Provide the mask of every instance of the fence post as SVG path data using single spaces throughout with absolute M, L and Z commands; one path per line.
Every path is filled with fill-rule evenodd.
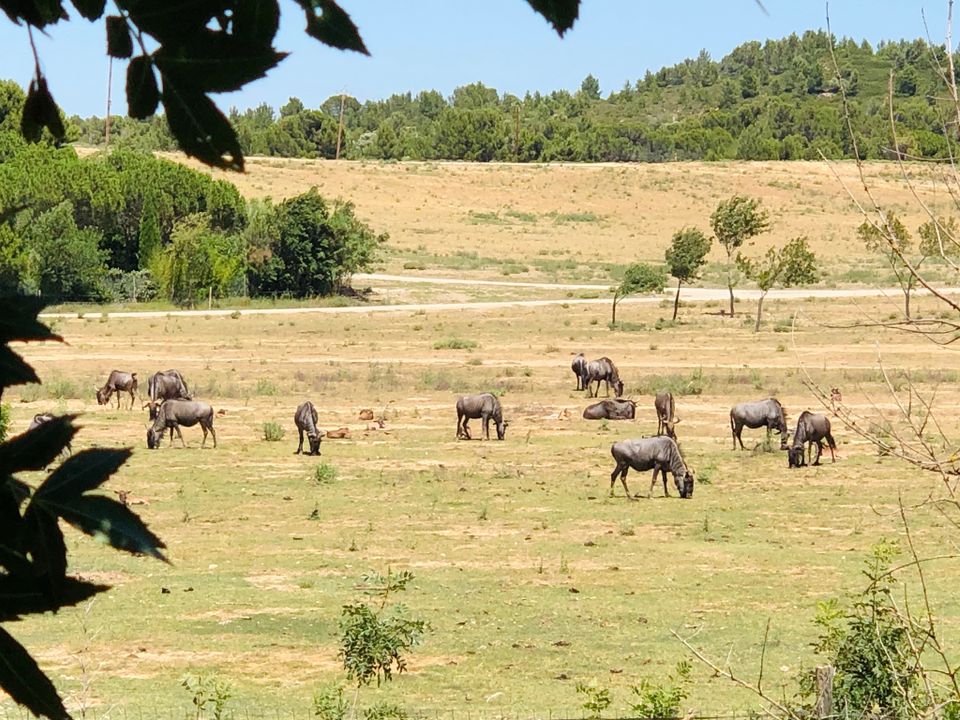
M 833 716 L 833 681 L 835 673 L 835 669 L 829 665 L 822 666 L 817 666 L 815 670 L 816 700 L 814 711 L 815 716 L 821 720 Z

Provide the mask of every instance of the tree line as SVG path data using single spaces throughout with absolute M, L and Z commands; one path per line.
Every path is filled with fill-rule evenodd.
M 16 133 L 4 132 L 0 124 L 0 295 L 35 294 L 54 302 L 166 299 L 185 306 L 210 296 L 262 295 L 300 297 L 330 294 L 344 286 L 352 273 L 368 266 L 384 238 L 356 218 L 352 203 L 323 199 L 315 189 L 275 204 L 269 200 L 245 202 L 232 184 L 139 151 L 121 150 L 80 158 L 71 147 L 58 148 L 48 143 L 28 144 Z
M 654 162 L 678 160 L 787 160 L 854 157 L 854 141 L 862 159 L 881 159 L 901 155 L 940 159 L 948 155 L 941 101 L 944 82 L 933 60 L 946 61 L 946 50 L 919 40 L 880 43 L 877 48 L 845 38 L 835 43 L 839 77 L 830 56 L 830 37 L 821 30 L 774 40 L 745 42 L 717 62 L 704 50 L 695 58 L 655 71 L 602 97 L 599 81 L 589 74 L 577 91 L 527 92 L 522 98 L 475 82 L 455 89 L 449 98 L 434 90 L 396 94 L 384 100 L 358 101 L 348 96 L 334 95 L 314 109 L 294 97 L 277 110 L 265 104 L 243 111 L 232 109 L 229 115 L 244 155 L 315 158 L 344 158 L 399 160 Z M 148 119 L 111 118 L 111 144 L 150 151 L 175 149 L 176 144 L 164 120 L 155 116 Z M 102 118 L 68 118 L 67 137 L 86 144 L 103 145 L 105 138 Z M 851 136 L 844 118 L 841 88 L 846 95 L 856 137 Z M 889 93 L 892 88 L 897 145 L 891 140 Z M 0 105 L 9 92 L 0 92 Z

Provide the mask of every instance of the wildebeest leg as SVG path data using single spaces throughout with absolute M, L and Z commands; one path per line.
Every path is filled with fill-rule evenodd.
M 481 417 L 483 429 L 483 433 L 484 439 L 490 441 L 489 433 L 490 415 L 486 413 L 482 413 Z
M 735 420 L 734 426 L 732 430 L 733 438 L 733 449 L 736 450 L 738 441 L 741 451 L 745 449 L 743 444 L 741 435 L 742 435 L 743 424 L 739 420 Z
M 135 391 L 136 390 L 132 389 L 128 392 L 130 392 L 131 401 L 130 402 L 130 406 L 129 410 L 132 410 L 135 400 Z
M 216 448 L 217 446 L 216 434 L 213 426 L 211 421 L 209 428 L 204 427 L 204 441 L 205 443 L 207 429 L 209 431 L 213 440 L 213 447 Z
M 463 420 L 462 427 L 463 434 L 462 436 L 464 439 L 471 440 L 472 438 L 470 433 L 468 429 L 468 424 L 469 418 L 465 416 Z
M 116 394 L 117 406 L 117 410 L 119 411 L 120 410 L 121 402 L 120 394 L 118 391 Z
M 822 452 L 822 441 L 818 439 L 815 443 L 817 451 L 816 453 L 816 457 L 812 464 L 816 466 L 816 465 L 820 465 L 820 460 Z M 811 450 L 812 448 L 813 442 L 811 445 Z
M 303 429 L 298 427 L 299 438 L 299 442 L 297 450 L 296 449 L 295 454 L 302 454 L 302 449 L 304 438 L 304 433 Z
M 825 436 L 828 444 L 828 447 L 831 453 L 831 461 L 835 463 L 835 452 L 834 454 L 835 444 L 833 437 L 829 433 Z
M 172 445 L 172 434 L 175 429 L 176 434 L 181 441 L 182 447 L 186 448 L 185 442 L 182 435 L 179 425 L 173 425 L 171 428 L 171 447 Z

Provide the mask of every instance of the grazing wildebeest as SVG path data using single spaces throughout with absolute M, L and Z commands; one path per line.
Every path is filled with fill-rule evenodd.
M 831 423 L 825 415 L 804 411 L 798 418 L 792 445 L 788 451 L 788 468 L 804 467 L 804 444 L 807 443 L 807 461 L 809 461 L 814 444 L 817 448 L 817 453 L 812 465 L 819 465 L 823 448 L 822 441 L 826 440 L 831 453 L 832 462 L 835 462 L 835 443 L 831 433 Z
M 120 392 L 129 392 L 130 396 L 130 409 L 132 409 L 138 385 L 137 374 L 113 370 L 109 375 L 103 387 L 96 390 L 96 396 L 98 405 L 104 405 L 108 403 L 113 393 L 117 392 L 117 410 L 121 405 Z
M 655 408 L 658 419 L 658 435 L 666 435 L 676 440 L 676 436 L 674 428 L 675 424 L 680 421 L 675 417 L 675 408 L 672 393 L 664 391 L 657 394 L 655 398 Z
M 781 450 L 787 449 L 787 432 L 785 412 L 779 401 L 772 397 L 762 401 L 748 402 L 737 404 L 730 411 L 730 422 L 733 438 L 733 448 L 737 449 L 738 441 L 741 449 L 745 449 L 743 445 L 741 435 L 743 427 L 753 428 L 766 427 L 768 436 L 771 430 L 777 430 L 780 435 Z
M 676 442 L 665 435 L 648 438 L 632 439 L 615 442 L 611 447 L 611 452 L 616 462 L 616 467 L 611 475 L 610 496 L 613 496 L 615 482 L 618 474 L 628 499 L 632 499 L 626 483 L 626 476 L 630 468 L 640 471 L 654 469 L 650 492 L 651 496 L 659 471 L 663 474 L 664 495 L 669 496 L 666 479 L 666 473 L 668 468 L 674 477 L 674 481 L 681 498 L 690 499 L 693 493 L 694 475 L 685 465 Z
M 456 438 L 471 439 L 467 424 L 469 419 L 482 418 L 484 438 L 489 440 L 489 425 L 491 417 L 495 421 L 498 440 L 504 440 L 507 422 L 503 420 L 501 406 L 497 397 L 489 392 L 476 395 L 462 396 L 457 400 L 456 407 L 458 417 Z
M 615 364 L 607 357 L 603 357 L 597 360 L 591 361 L 586 364 L 583 377 L 583 383 L 589 397 L 597 397 L 601 381 L 606 382 L 606 392 L 609 397 L 611 384 L 613 385 L 616 397 L 622 397 L 624 386 L 619 377 Z M 591 392 L 591 384 L 596 381 L 596 392 Z
M 148 390 L 149 402 L 144 406 L 149 407 L 150 419 L 156 420 L 159 403 L 165 400 L 179 399 L 184 400 L 191 400 L 187 385 L 179 371 L 173 369 L 154 373 L 148 380 Z
M 38 427 L 55 419 L 55 416 L 49 413 L 41 413 L 39 414 L 35 414 L 28 427 L 27 433 Z M 65 459 L 71 455 L 72 451 L 72 447 L 69 442 L 60 450 L 61 459 Z
M 587 362 L 583 353 L 581 352 L 575 356 L 571 364 L 571 368 L 577 379 L 577 390 L 579 391 L 585 389 L 584 380 L 585 370 Z
M 304 438 L 305 432 L 309 442 L 309 455 L 320 455 L 319 450 L 323 433 L 317 429 L 318 414 L 314 406 L 310 401 L 306 401 L 297 407 L 294 417 L 295 423 L 299 433 L 299 443 L 295 454 L 301 454 Z
M 583 418 L 590 420 L 604 419 L 617 420 L 634 419 L 635 415 L 636 402 L 628 399 L 617 398 L 615 399 L 606 399 L 597 403 L 588 406 L 583 412 Z
M 181 425 L 191 427 L 199 423 L 203 431 L 203 439 L 201 447 L 204 447 L 208 432 L 212 435 L 214 447 L 217 447 L 216 435 L 213 426 L 214 410 L 208 403 L 195 401 L 175 399 L 165 401 L 159 405 L 157 415 L 152 426 L 147 431 L 147 444 L 150 449 L 158 448 L 166 428 L 170 428 L 180 439 L 183 447 L 186 447 L 180 429 Z

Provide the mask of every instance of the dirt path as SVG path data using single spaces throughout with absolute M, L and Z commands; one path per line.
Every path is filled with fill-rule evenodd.
M 417 311 L 486 310 L 514 307 L 532 307 L 556 305 L 609 305 L 610 298 L 595 298 L 585 299 L 560 298 L 547 300 L 523 300 L 375 305 L 364 305 L 340 307 L 302 307 L 150 311 L 84 312 L 83 317 L 144 318 L 215 316 L 228 316 L 234 313 L 250 315 L 342 314 L 357 313 L 361 314 Z M 376 287 L 376 283 L 415 283 L 466 286 L 486 286 L 549 289 L 560 291 L 583 290 L 609 291 L 609 285 L 546 283 L 411 276 L 382 274 L 355 274 L 354 281 Z M 882 297 L 900 298 L 900 288 L 873 288 L 841 289 L 797 288 L 770 291 L 766 298 L 771 300 L 782 299 Z M 728 290 L 724 288 L 690 288 L 681 289 L 681 300 L 688 302 L 721 301 L 728 299 Z M 657 303 L 674 297 L 674 291 L 669 290 L 660 295 L 631 297 L 621 300 L 622 304 Z M 738 300 L 755 300 L 759 298 L 760 290 L 737 289 L 734 294 Z M 65 313 L 41 313 L 42 318 L 77 318 L 77 312 Z M 943 293 L 960 293 L 960 288 L 944 288 Z M 914 291 L 921 296 L 925 291 Z

